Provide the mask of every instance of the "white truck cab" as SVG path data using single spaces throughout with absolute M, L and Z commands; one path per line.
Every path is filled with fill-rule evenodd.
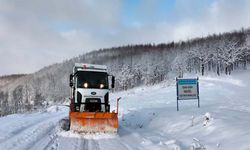
M 109 112 L 110 110 L 109 97 L 109 92 L 111 88 L 114 88 L 114 84 L 115 80 L 114 76 L 108 75 L 107 71 L 107 67 L 103 65 L 89 64 L 76 63 L 73 69 L 73 73 L 70 76 L 70 84 L 71 90 L 70 95 L 71 103 L 70 108 L 71 106 L 71 111 L 82 112 Z M 109 84 L 111 79 L 111 85 Z

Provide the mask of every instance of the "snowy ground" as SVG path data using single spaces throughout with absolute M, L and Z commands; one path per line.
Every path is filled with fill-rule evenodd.
M 51 107 L 45 112 L 41 112 L 30 114 L 15 114 L 0 118 L 0 149 L 8 150 L 9 149 L 52 149 L 65 150 L 71 149 L 118 150 L 123 150 L 168 149 L 190 149 L 194 146 L 211 150 L 217 149 L 226 150 L 250 150 L 250 79 L 250 71 L 241 71 L 230 76 L 216 77 L 200 77 L 200 92 L 201 108 L 197 108 L 197 101 L 180 101 L 180 111 L 176 112 L 176 92 L 174 84 L 164 83 L 151 87 L 141 87 L 124 92 L 116 93 L 111 96 L 112 100 L 121 95 L 119 121 L 120 125 L 118 134 L 90 134 L 86 135 L 63 131 L 59 127 L 59 120 L 68 115 L 68 109 L 65 107 Z M 205 114 L 210 118 L 208 122 L 205 122 Z

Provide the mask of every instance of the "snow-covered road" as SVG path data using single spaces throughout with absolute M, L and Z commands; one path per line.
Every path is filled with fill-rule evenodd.
M 57 111 L 50 111 L 51 109 L 56 110 L 56 107 L 50 107 L 46 112 L 42 112 L 30 114 L 16 114 L 1 118 L 0 129 L 0 149 L 35 149 L 39 147 L 44 148 L 49 147 L 50 141 L 53 140 L 53 136 L 55 136 L 55 130 L 58 125 L 58 121 L 63 117 L 65 116 L 66 111 L 59 110 Z
M 0 118 L 0 150 L 19 149 L 23 150 L 30 149 L 39 150 L 48 149 L 69 150 L 67 149 L 106 150 L 118 150 L 173 149 L 189 149 L 193 147 L 205 147 L 206 149 L 245 150 L 250 150 L 250 145 L 249 141 L 250 137 L 250 90 L 249 71 L 235 73 L 233 76 L 215 77 L 200 77 L 200 86 L 201 108 L 197 108 L 197 101 L 180 101 L 180 111 L 176 113 L 176 94 L 174 82 L 168 83 L 167 82 L 151 87 L 140 87 L 128 91 L 116 93 L 111 95 L 112 100 L 121 95 L 119 119 L 119 130 L 117 134 L 79 134 L 68 131 L 64 131 L 60 128 L 59 121 L 68 115 L 68 108 L 61 106 L 54 106 L 47 109 L 46 111 L 29 114 L 16 114 L 7 116 Z M 206 124 L 204 121 L 205 114 L 210 115 L 210 119 Z M 114 105 L 115 101 L 111 101 Z M 116 108 L 113 104 L 112 108 Z

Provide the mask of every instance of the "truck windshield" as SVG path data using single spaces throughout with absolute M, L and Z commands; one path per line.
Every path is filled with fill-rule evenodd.
M 104 89 L 108 89 L 108 77 L 107 73 L 103 72 L 98 72 L 84 71 L 80 71 L 82 72 L 78 72 L 76 73 L 77 79 L 77 87 L 80 88 L 95 88 Z

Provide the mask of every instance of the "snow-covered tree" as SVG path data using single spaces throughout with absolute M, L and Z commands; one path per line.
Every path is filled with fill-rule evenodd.
M 184 72 L 188 71 L 187 70 L 187 58 L 186 56 L 188 55 L 181 53 L 177 55 L 172 63 L 171 67 L 173 71 L 174 70 L 178 75 L 178 77 L 183 77 Z

